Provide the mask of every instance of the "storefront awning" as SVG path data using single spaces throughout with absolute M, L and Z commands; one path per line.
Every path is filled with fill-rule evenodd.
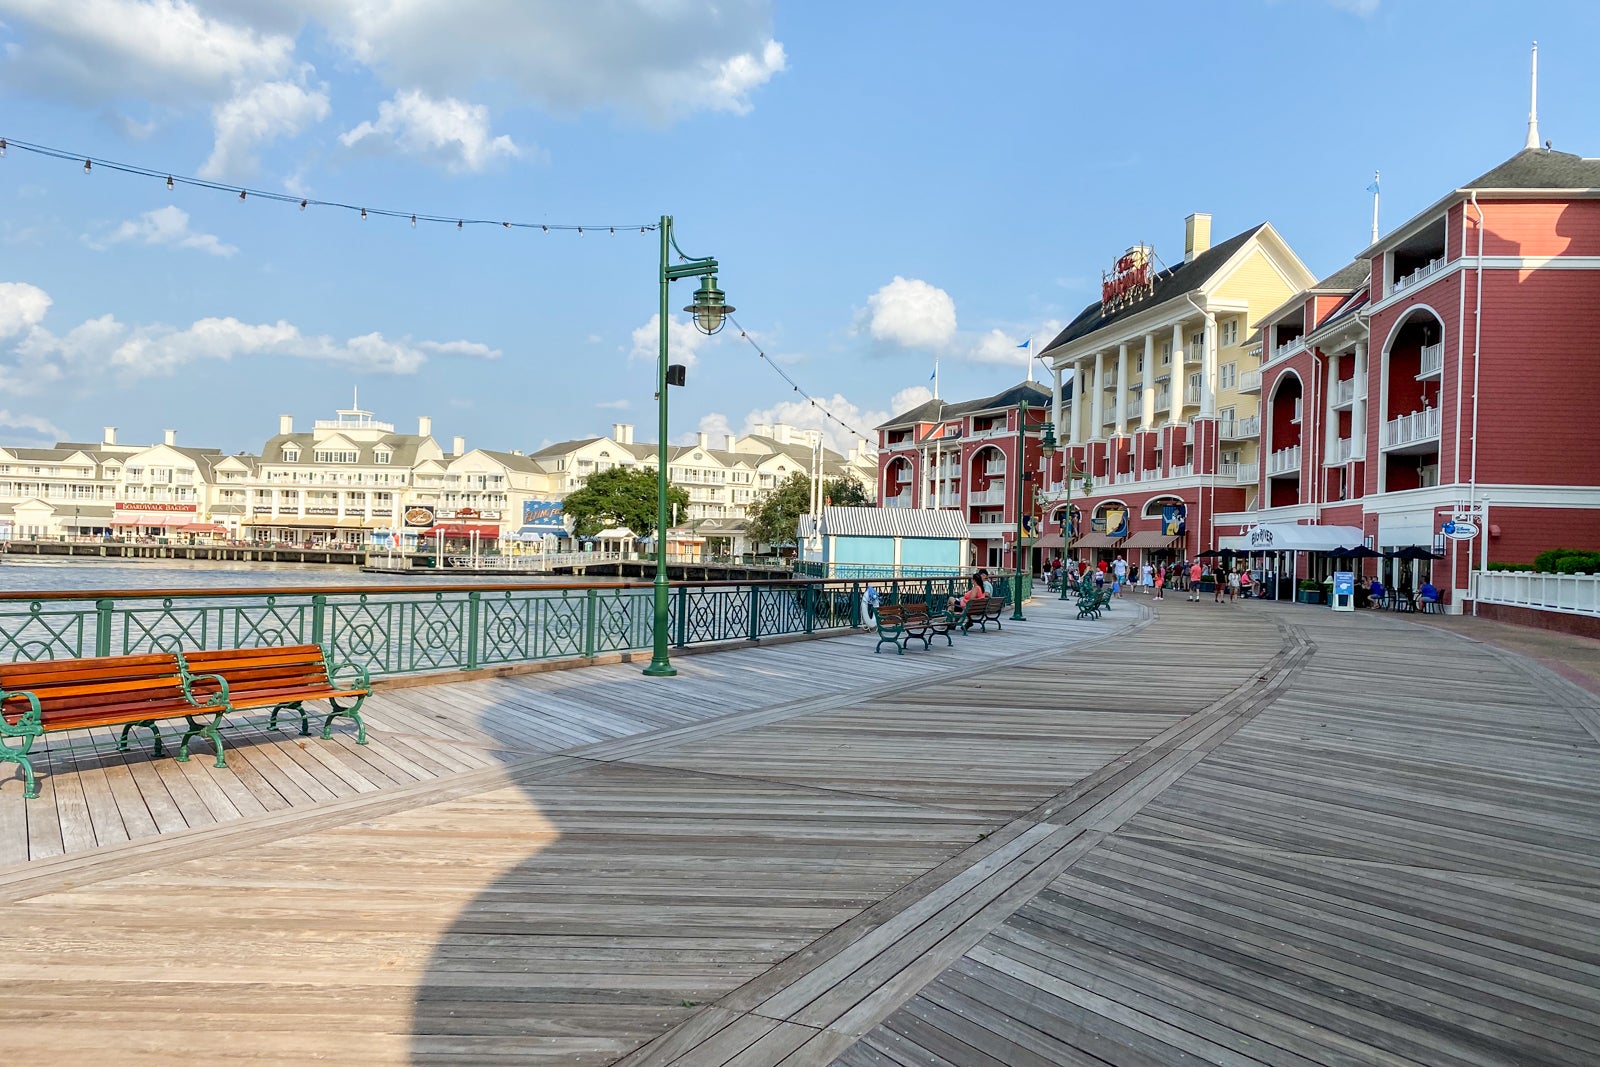
M 449 523 L 440 524 L 420 532 L 421 537 L 440 537 L 462 539 L 470 539 L 475 533 L 480 540 L 495 540 L 501 535 L 499 525 L 483 524 Z
M 120 527 L 173 527 L 181 524 L 180 519 L 170 518 L 159 519 L 154 517 L 133 519 L 125 518 L 113 518 L 108 525 Z
M 178 528 L 178 532 L 200 534 L 224 534 L 228 532 L 226 527 L 213 523 L 189 523 Z
M 1123 543 L 1122 547 L 1129 549 L 1158 549 L 1167 548 L 1177 539 L 1177 535 L 1170 535 L 1162 531 L 1137 531 Z
M 1043 549 L 1060 549 L 1064 547 L 1064 537 L 1060 533 L 1043 536 L 1030 543 L 1031 547 Z
M 1285 524 L 1260 524 L 1243 536 L 1218 538 L 1219 548 L 1230 549 L 1240 553 L 1266 553 L 1284 551 L 1305 551 L 1324 552 L 1343 547 L 1352 547 L 1364 544 L 1365 532 L 1359 527 L 1350 526 Z
M 1116 546 L 1121 539 L 1118 535 L 1096 532 L 1092 532 L 1076 538 L 1072 544 L 1072 548 L 1108 548 Z

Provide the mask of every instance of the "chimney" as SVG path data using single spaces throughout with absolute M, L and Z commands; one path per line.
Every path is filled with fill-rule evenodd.
M 279 426 L 279 435 L 288 435 L 293 433 L 293 417 L 290 415 L 280 415 Z
M 709 447 L 708 442 L 708 438 L 709 436 L 707 432 L 697 432 L 697 439 L 698 447 L 704 449 Z
M 465 455 L 465 438 L 459 435 L 452 438 L 452 442 L 453 454 L 458 457 Z
M 522 450 L 518 449 L 512 449 L 508 454 L 515 456 L 522 456 L 523 454 Z
M 725 450 L 729 452 L 736 452 L 736 436 L 730 433 L 725 435 Z
M 107 445 L 112 445 L 116 444 L 117 427 L 112 426 L 103 427 L 103 443 Z
M 629 428 L 627 424 L 619 423 L 612 424 L 612 439 L 619 444 L 627 444 L 627 432 Z
M 634 438 L 634 426 L 631 424 L 624 424 L 624 428 L 626 435 L 626 441 L 621 443 L 632 445 L 635 443 Z
M 176 429 L 166 429 L 164 432 L 164 444 L 168 446 L 176 446 Z
M 1191 262 L 1199 255 L 1207 251 L 1211 244 L 1211 215 L 1207 213 L 1193 213 L 1185 219 L 1185 263 Z
M 420 416 L 418 422 L 418 436 L 425 438 L 430 437 L 432 433 L 432 424 L 431 417 L 427 416 Z

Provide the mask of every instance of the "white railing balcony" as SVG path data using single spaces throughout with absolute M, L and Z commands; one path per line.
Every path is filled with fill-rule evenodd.
M 1155 403 L 1156 410 L 1159 412 L 1167 411 L 1170 407 L 1171 397 L 1170 391 L 1164 389 L 1157 392 Z
M 1101 378 L 1101 388 L 1108 390 L 1117 388 L 1117 374 L 1115 370 L 1111 370 L 1104 373 Z
M 1404 276 L 1395 279 L 1391 289 L 1391 293 L 1397 293 L 1416 285 L 1443 268 L 1445 261 L 1442 256 L 1421 266 Z
M 1272 452 L 1268 458 L 1267 465 L 1268 476 L 1292 473 L 1298 474 L 1301 466 L 1301 446 L 1297 445 Z
M 1007 462 L 1002 459 L 1000 460 L 990 460 L 985 463 L 983 470 L 984 474 L 990 476 L 1003 476 L 1006 472 Z
M 1440 408 L 1426 408 L 1391 420 L 1387 423 L 1385 441 L 1387 446 L 1396 447 L 1437 438 L 1440 434 Z
M 1237 484 L 1256 484 L 1259 476 L 1259 466 L 1257 462 L 1224 461 L 1219 465 L 1218 474 L 1220 480 Z
M 991 486 L 991 488 L 981 491 L 968 494 L 965 501 L 968 506 L 1004 506 L 1007 502 L 1007 494 L 1004 486 Z
M 1443 345 L 1442 342 L 1422 347 L 1420 353 L 1420 364 L 1417 379 L 1422 380 L 1440 376 L 1442 368 L 1443 354 Z
M 1355 398 L 1355 379 L 1351 378 L 1335 382 L 1333 394 L 1334 407 L 1338 409 L 1346 408 L 1352 405 Z
M 1241 393 L 1259 393 L 1261 389 L 1261 372 L 1257 370 L 1248 370 L 1239 374 L 1237 389 Z
M 1127 472 L 1118 472 L 1112 477 L 1112 485 L 1130 485 L 1135 483 L 1138 479 L 1135 471 L 1131 470 Z
M 1258 414 L 1246 417 L 1240 417 L 1222 420 L 1219 425 L 1219 432 L 1222 439 L 1229 440 L 1252 439 L 1258 437 L 1260 432 L 1260 420 Z
M 1272 358 L 1276 359 L 1286 355 L 1290 352 L 1298 348 L 1303 346 L 1303 338 L 1297 337 L 1280 343 L 1274 350 Z
M 1204 354 L 1204 345 L 1195 346 L 1191 345 L 1184 348 L 1184 365 L 1197 366 L 1203 364 Z
M 899 494 L 884 497 L 881 506 L 889 508 L 908 508 L 912 506 L 912 493 L 908 491 Z
M 1195 406 L 1200 405 L 1202 388 L 1199 384 L 1190 384 L 1185 387 L 1184 394 L 1185 404 Z
M 1193 473 L 1193 467 L 1191 463 L 1186 465 L 1174 466 L 1170 469 L 1169 477 L 1176 478 L 1190 477 Z
M 1522 571 L 1473 572 L 1473 586 L 1476 598 L 1480 603 L 1505 605 L 1544 611 L 1593 616 L 1600 615 L 1600 575 L 1580 574 L 1563 574 Z
M 1114 425 L 1117 421 L 1117 412 L 1115 404 L 1108 404 L 1105 408 L 1102 421 L 1102 425 Z
M 1342 465 L 1350 461 L 1353 449 L 1353 438 L 1340 438 L 1335 440 L 1334 444 L 1326 460 L 1327 465 L 1334 466 Z

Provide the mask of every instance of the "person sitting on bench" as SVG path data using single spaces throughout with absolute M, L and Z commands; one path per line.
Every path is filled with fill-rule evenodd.
M 972 575 L 969 582 L 969 586 L 961 597 L 949 597 L 948 602 L 948 611 L 952 613 L 958 613 L 972 600 L 987 596 L 980 572 Z

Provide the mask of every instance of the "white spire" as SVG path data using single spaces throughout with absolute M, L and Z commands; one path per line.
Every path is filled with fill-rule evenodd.
M 1034 380 L 1034 361 L 1033 354 L 1031 350 L 1031 336 L 1025 344 L 1026 352 L 1026 358 L 1028 366 L 1028 372 L 1027 381 L 1031 384 Z
M 1540 147 L 1540 141 L 1537 117 L 1537 42 L 1534 41 L 1532 47 L 1530 110 L 1528 120 L 1528 131 L 1525 149 L 1536 149 Z

